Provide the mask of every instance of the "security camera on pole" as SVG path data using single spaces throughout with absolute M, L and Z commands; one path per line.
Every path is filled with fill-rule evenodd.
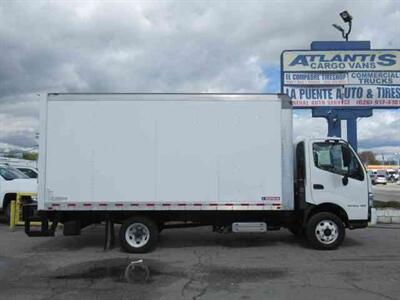
M 331 25 L 336 29 L 338 30 L 342 33 L 342 37 L 347 41 L 348 41 L 348 37 L 351 31 L 352 25 L 352 16 L 346 11 L 344 11 L 340 13 L 340 15 L 345 23 L 348 23 L 348 30 L 345 34 L 345 30 L 339 25 L 335 24 Z

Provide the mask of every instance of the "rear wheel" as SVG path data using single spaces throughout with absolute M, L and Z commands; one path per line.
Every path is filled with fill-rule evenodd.
M 306 230 L 307 239 L 313 248 L 323 250 L 330 250 L 335 249 L 343 242 L 345 235 L 345 228 L 343 223 L 341 219 L 336 215 L 332 213 L 326 212 L 321 212 L 315 214 L 309 219 Z
M 124 250 L 130 253 L 145 253 L 150 251 L 155 248 L 158 238 L 158 234 L 159 230 L 157 226 L 151 219 L 145 217 L 141 217 L 133 217 L 128 219 L 123 223 L 121 227 L 119 236 L 121 245 Z

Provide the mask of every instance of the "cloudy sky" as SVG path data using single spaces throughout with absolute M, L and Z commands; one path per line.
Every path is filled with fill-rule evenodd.
M 197 1 L 122 2 L 58 1 L 13 1 L 1 0 L 0 8 L 0 146 L 13 145 L 27 148 L 35 145 L 35 133 L 38 129 L 38 95 L 49 92 L 278 92 L 280 87 L 279 74 L 279 54 L 286 49 L 308 49 L 312 40 L 339 40 L 339 34 L 331 27 L 331 23 L 340 23 L 339 12 L 346 9 L 352 13 L 354 22 L 351 40 L 372 40 L 372 48 L 400 48 L 400 1 L 263 1 L 251 2 Z M 375 110 L 373 118 L 359 120 L 359 140 L 361 148 L 387 153 L 400 151 L 400 110 Z M 294 121 L 295 135 L 326 135 L 326 120 L 312 119 L 309 111 L 295 111 Z

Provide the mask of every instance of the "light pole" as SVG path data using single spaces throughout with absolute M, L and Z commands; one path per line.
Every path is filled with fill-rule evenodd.
M 348 29 L 346 33 L 343 27 L 337 24 L 332 24 L 333 27 L 342 33 L 342 37 L 347 41 L 352 28 L 352 17 L 349 13 L 348 11 L 344 11 L 339 14 L 345 23 L 348 23 Z

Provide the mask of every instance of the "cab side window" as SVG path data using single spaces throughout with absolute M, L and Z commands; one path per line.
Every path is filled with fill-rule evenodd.
M 349 178 L 353 178 L 357 180 L 364 181 L 364 174 L 363 169 L 353 152 L 349 151 L 351 156 L 349 164 L 346 167 L 344 160 L 343 148 L 348 146 L 343 143 L 324 143 L 313 143 L 313 153 L 314 163 L 317 168 L 343 176 L 347 175 Z

